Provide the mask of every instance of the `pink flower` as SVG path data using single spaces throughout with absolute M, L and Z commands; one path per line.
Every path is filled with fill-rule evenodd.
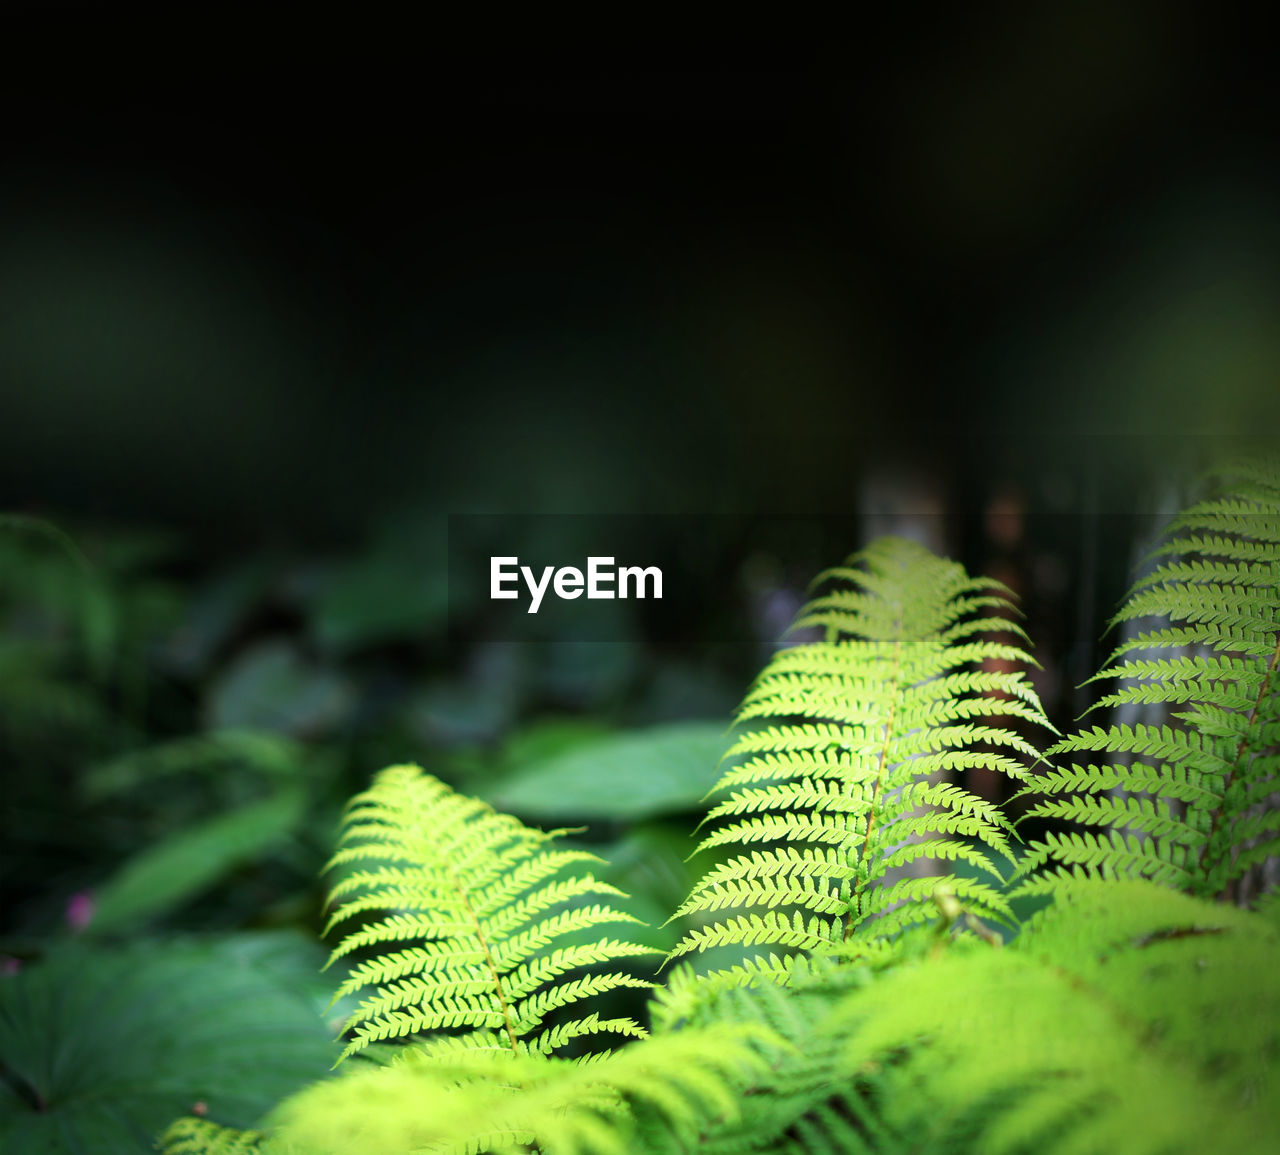
M 65 917 L 68 925 L 75 932 L 83 931 L 91 922 L 94 914 L 95 906 L 92 896 L 86 892 L 77 892 L 71 896 L 67 903 Z

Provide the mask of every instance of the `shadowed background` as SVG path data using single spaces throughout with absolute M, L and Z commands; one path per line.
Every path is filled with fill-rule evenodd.
M 1266 79 L 1265 39 L 1227 14 L 1127 3 L 1033 12 L 1010 7 L 870 28 L 843 67 L 810 72 L 439 74 L 387 44 L 372 77 L 322 61 L 240 58 L 207 68 L 181 54 L 42 57 L 67 27 L 31 20 L 32 75 L 6 78 L 10 114 L 0 161 L 0 482 L 6 506 L 175 524 L 232 544 L 265 539 L 339 540 L 360 534 L 377 508 L 410 495 L 444 511 L 620 512 L 847 509 L 870 462 L 990 479 L 1028 467 L 1117 461 L 1157 434 L 1248 433 L 1280 417 L 1272 372 L 1277 345 L 1275 95 Z

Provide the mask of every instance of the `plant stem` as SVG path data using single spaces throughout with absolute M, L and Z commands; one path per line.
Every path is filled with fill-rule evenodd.
M 518 1053 L 518 1044 L 511 1016 L 510 1007 L 506 998 L 501 978 L 485 935 L 480 920 L 470 902 L 465 888 L 458 882 L 456 874 L 450 869 L 450 877 L 468 916 L 475 926 L 477 938 L 483 950 L 487 966 L 490 972 L 504 1020 L 505 1029 L 513 1053 Z
M 894 642 L 894 666 L 889 680 L 893 688 L 893 692 L 877 769 L 876 779 L 867 820 L 866 830 L 857 863 L 859 876 L 854 886 L 843 937 L 847 941 L 851 936 L 854 928 L 855 913 L 859 910 L 865 875 L 865 864 L 876 819 L 876 807 L 883 787 L 888 750 L 892 739 L 899 697 L 898 677 L 901 666 L 902 640 L 900 636 Z M 902 623 L 900 615 L 897 625 L 900 633 Z

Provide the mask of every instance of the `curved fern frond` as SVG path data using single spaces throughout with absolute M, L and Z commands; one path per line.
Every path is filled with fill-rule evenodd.
M 1069 821 L 1086 832 L 1051 834 L 1033 845 L 1020 871 L 1027 876 L 1049 864 L 1056 868 L 1026 881 L 1024 891 L 1053 891 L 1065 879 L 1080 877 L 1146 877 L 1200 896 L 1230 895 L 1250 869 L 1280 852 L 1280 819 L 1270 801 L 1280 781 L 1280 466 L 1245 462 L 1219 494 L 1177 516 L 1152 556 L 1164 560 L 1136 582 L 1113 623 L 1142 623 L 1143 631 L 1119 644 L 1097 678 L 1118 682 L 1093 708 L 1141 707 L 1163 711 L 1162 724 L 1123 723 L 1085 728 L 1052 746 L 1047 756 L 1081 757 L 1039 778 L 1025 791 L 1039 798 L 1027 816 Z M 1146 627 L 1151 618 L 1168 620 L 1169 626 Z
M 644 1040 L 585 1063 L 534 1055 L 455 1049 L 450 1056 L 425 1056 L 411 1047 L 390 1066 L 320 1083 L 287 1100 L 274 1116 L 263 1154 L 304 1152 L 308 1155 L 405 1155 L 426 1150 L 439 1155 L 524 1155 L 531 1150 L 566 1155 L 672 1155 L 693 1150 L 698 1136 L 710 1130 L 718 1119 L 739 1117 L 742 1089 L 764 1066 L 760 1045 L 782 1044 L 759 1024 L 719 1025 Z
M 703 917 L 684 937 L 669 957 L 723 947 L 789 953 L 852 937 L 889 934 L 934 916 L 929 894 L 943 880 L 981 916 L 1009 922 L 1012 913 L 1000 891 L 1002 859 L 1013 864 L 1009 824 L 999 810 L 945 778 L 980 766 L 1022 781 L 1039 752 L 1018 731 L 1019 724 L 1049 725 L 1024 669 L 1033 659 L 1008 637 L 1019 635 L 1007 590 L 909 541 L 887 537 L 816 579 L 815 586 L 836 585 L 803 608 L 793 628 L 822 627 L 825 639 L 778 652 L 743 701 L 736 722 L 747 725 L 725 756 L 732 764 L 713 791 L 727 794 L 704 819 L 713 826 L 697 849 L 729 846 L 746 851 L 707 872 L 674 917 Z M 890 872 L 964 860 L 991 879 L 993 885 L 945 875 L 891 879 Z M 758 967 L 738 970 L 744 982 L 759 977 Z
M 760 1023 L 786 1042 L 786 1051 L 763 1047 L 768 1064 L 741 1096 L 741 1111 L 702 1134 L 695 1149 L 708 1154 L 947 1151 L 1016 1155 L 1111 1151 L 1148 1155 L 1185 1155 L 1204 1150 L 1271 1152 L 1280 1136 L 1280 1071 L 1272 1059 L 1280 1042 L 1280 989 L 1274 964 L 1280 945 L 1274 913 L 1252 914 L 1188 897 L 1145 881 L 1075 881 L 1025 923 L 1010 946 L 998 950 L 968 930 L 968 912 L 944 899 L 941 923 L 898 938 L 839 942 L 795 970 L 790 984 L 735 985 L 731 975 L 695 976 L 687 965 L 676 969 L 654 999 L 654 1037 L 715 1023 Z
M 613 937 L 580 942 L 580 933 L 605 924 L 640 921 L 603 901 L 623 893 L 590 875 L 564 875 L 565 868 L 599 860 L 584 851 L 554 849 L 555 833 L 532 829 L 476 799 L 461 795 L 415 766 L 396 766 L 380 772 L 370 789 L 353 799 L 345 818 L 341 845 L 328 866 L 348 869 L 331 890 L 330 903 L 336 907 L 325 931 L 375 911 L 381 916 L 348 933 L 331 954 L 330 964 L 366 947 L 380 953 L 355 965 L 334 999 L 355 993 L 364 996 L 345 1026 L 352 1034 L 343 1058 L 373 1043 L 444 1030 L 467 1030 L 467 1045 L 546 1054 L 579 1037 L 601 1033 L 640 1037 L 644 1031 L 631 1018 L 605 1018 L 593 1013 L 548 1024 L 549 1017 L 622 987 L 648 988 L 652 985 L 623 971 L 583 974 L 579 972 L 653 951 Z
M 674 1033 L 699 1032 L 709 1023 L 763 1026 L 778 1041 L 758 1045 L 764 1063 L 740 1092 L 738 1109 L 713 1121 L 689 1148 L 708 1155 L 746 1155 L 750 1152 L 859 1152 L 866 1145 L 851 1142 L 841 1129 L 860 1113 L 857 1091 L 842 1066 L 842 1040 L 822 1028 L 834 1003 L 832 990 L 766 982 L 748 987 L 725 975 L 695 977 L 686 966 L 676 970 L 655 1008 L 655 1037 L 662 1039 L 673 1014 L 684 1021 Z
M 845 1040 L 841 1066 L 848 1074 L 875 1072 L 874 1109 L 883 1132 L 912 1150 L 961 1150 L 988 1153 L 1123 1151 L 1128 1155 L 1169 1155 L 1210 1150 L 1269 1153 L 1280 1139 L 1276 1053 L 1280 1040 L 1280 991 L 1275 965 L 1280 939 L 1265 917 L 1182 895 L 1145 881 L 1076 880 L 1060 889 L 1055 902 L 1034 916 L 1007 950 L 970 942 L 895 968 L 844 997 L 829 1014 L 828 1031 Z

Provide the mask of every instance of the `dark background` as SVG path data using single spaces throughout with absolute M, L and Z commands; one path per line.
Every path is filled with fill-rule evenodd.
M 58 9 L 11 20 L 0 154 L 0 503 L 10 509 L 176 525 L 214 550 L 272 541 L 357 541 L 376 510 L 411 496 L 442 512 L 847 512 L 869 467 L 938 476 L 948 503 L 972 509 L 1005 477 L 1117 473 L 1115 503 L 1135 502 L 1125 463 L 1186 455 L 1185 444 L 1273 428 L 1279 415 L 1276 118 L 1269 39 L 1228 7 L 1122 3 L 918 13 L 871 25 L 823 68 L 749 71 L 464 67 L 449 69 L 403 28 L 356 28 L 346 49 L 260 46 L 215 27 L 200 32 Z

